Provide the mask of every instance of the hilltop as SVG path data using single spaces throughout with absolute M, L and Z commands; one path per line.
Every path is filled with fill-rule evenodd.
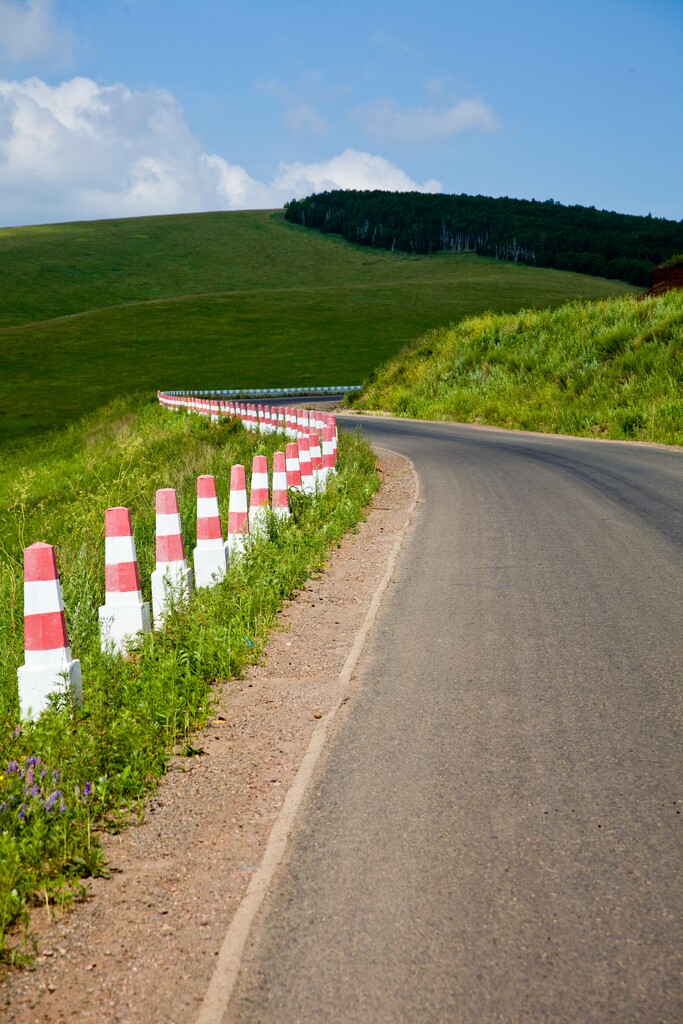
M 514 311 L 523 307 L 552 308 L 573 297 L 596 299 L 633 290 L 626 284 L 569 273 L 501 263 L 471 254 L 422 256 L 360 249 L 335 236 L 324 236 L 287 222 L 282 211 L 256 211 L 123 219 L 0 230 L 0 440 L 66 423 L 122 394 L 147 393 L 155 389 L 359 384 L 371 371 L 419 334 L 485 310 Z
M 418 253 L 470 251 L 502 260 L 575 271 L 649 286 L 655 266 L 683 249 L 683 221 L 631 215 L 577 205 L 567 206 L 551 199 L 542 202 L 501 197 L 374 191 L 333 190 L 287 204 L 286 218 L 321 231 L 337 233 L 359 245 Z

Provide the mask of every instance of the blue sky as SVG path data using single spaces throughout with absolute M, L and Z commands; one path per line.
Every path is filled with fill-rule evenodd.
M 0 224 L 9 225 L 154 213 L 279 206 L 291 197 L 330 187 L 405 188 L 554 200 L 683 220 L 683 0 L 429 0 L 401 6 L 389 0 L 0 0 Z

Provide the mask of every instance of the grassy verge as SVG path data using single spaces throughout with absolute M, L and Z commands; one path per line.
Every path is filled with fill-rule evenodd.
M 360 248 L 286 222 L 281 212 L 253 211 L 91 222 L 0 230 L 0 440 L 8 440 L 66 423 L 118 396 L 154 389 L 292 386 L 355 384 L 420 333 L 489 309 L 504 311 L 557 305 L 574 297 L 599 298 L 632 290 L 622 282 L 492 261 L 472 255 L 442 254 L 421 257 Z
M 79 878 L 106 871 L 97 837 L 100 829 L 121 827 L 165 769 L 172 747 L 207 720 L 214 682 L 238 675 L 258 654 L 279 609 L 311 573 L 323 566 L 331 548 L 357 523 L 378 483 L 371 449 L 357 437 L 341 437 L 340 474 L 317 500 L 300 499 L 287 526 L 271 520 L 269 539 L 256 543 L 248 557 L 232 565 L 222 585 L 198 593 L 189 610 L 175 609 L 161 632 L 145 637 L 127 661 L 100 653 L 97 610 L 104 597 L 104 509 L 122 503 L 131 508 L 145 600 L 149 600 L 150 575 L 154 565 L 154 496 L 157 486 L 176 486 L 185 528 L 186 553 L 194 547 L 196 475 L 214 472 L 223 509 L 227 510 L 230 465 L 282 447 L 283 438 L 248 434 L 236 423 L 212 424 L 201 418 L 169 414 L 150 404 L 140 409 L 122 401 L 50 439 L 42 449 L 16 454 L 0 475 L 0 495 L 11 514 L 3 518 L 0 582 L 0 955 L 11 956 L 5 943 L 9 926 L 24 916 L 34 902 L 66 901 L 79 892 Z M 40 538 L 56 545 L 72 649 L 83 665 L 84 708 L 74 710 L 66 699 L 58 697 L 38 721 L 18 729 L 17 666 L 23 662 L 22 547 Z
M 683 291 L 672 291 L 661 297 L 636 302 L 632 297 L 599 302 L 572 302 L 555 310 L 523 311 L 512 316 L 489 313 L 431 333 L 378 370 L 362 394 L 352 400 L 357 409 L 389 411 L 400 416 L 429 419 L 446 419 L 555 433 L 683 444 Z

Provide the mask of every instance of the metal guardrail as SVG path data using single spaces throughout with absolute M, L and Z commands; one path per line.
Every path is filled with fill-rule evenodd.
M 350 386 L 264 389 L 198 390 L 166 391 L 164 393 L 173 397 L 202 397 L 253 398 L 291 398 L 324 397 L 343 395 L 362 390 L 362 385 L 352 385 Z

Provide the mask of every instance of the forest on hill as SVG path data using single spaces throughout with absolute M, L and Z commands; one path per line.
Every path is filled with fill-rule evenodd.
M 623 280 L 636 285 L 650 286 L 655 267 L 683 250 L 683 221 L 621 214 L 578 205 L 566 206 L 551 199 L 544 201 L 406 192 L 336 190 L 316 194 L 288 203 L 284 214 L 289 221 L 324 232 L 338 234 L 357 245 L 421 254 L 444 252 L 473 252 L 493 258 Z

